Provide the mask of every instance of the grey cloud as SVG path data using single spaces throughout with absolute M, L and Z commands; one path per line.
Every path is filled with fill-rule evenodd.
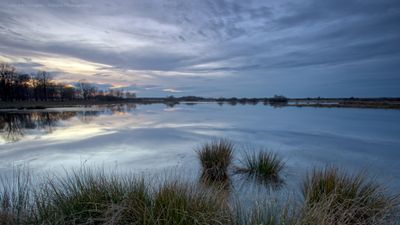
M 249 1 L 218 0 L 192 1 L 181 0 L 173 1 L 162 0 L 108 1 L 86 1 L 84 5 L 79 5 L 79 1 L 71 1 L 71 5 L 62 6 L 61 1 L 42 0 L 37 2 L 42 7 L 17 6 L 10 0 L 4 0 L 12 10 L 0 9 L 0 48 L 4 55 L 27 51 L 29 57 L 48 53 L 67 56 L 110 66 L 112 70 L 124 73 L 127 69 L 144 73 L 153 78 L 152 82 L 159 89 L 173 87 L 198 93 L 208 88 L 230 92 L 230 85 L 235 86 L 248 77 L 258 80 L 248 83 L 246 87 L 240 88 L 241 92 L 264 94 L 262 86 L 272 81 L 280 85 L 292 77 L 286 75 L 295 71 L 299 80 L 311 76 L 321 84 L 329 82 L 338 85 L 337 93 L 343 84 L 327 78 L 336 73 L 336 79 L 348 81 L 349 86 L 365 84 L 365 92 L 368 92 L 368 82 L 357 82 L 366 73 L 365 68 L 367 64 L 370 71 L 376 71 L 374 76 L 385 76 L 377 84 L 385 94 L 385 84 L 391 88 L 400 87 L 400 83 L 392 84 L 399 79 L 398 75 L 399 67 L 392 63 L 388 70 L 381 72 L 376 68 L 381 68 L 389 62 L 400 60 L 400 46 L 397 42 L 400 38 L 400 2 L 395 0 L 371 1 L 344 0 L 264 1 L 253 0 Z M 104 72 L 94 73 L 93 77 L 123 81 L 130 81 L 124 77 L 113 77 L 107 72 L 108 66 Z M 174 73 L 191 73 L 191 79 L 175 76 Z M 351 64 L 353 80 L 344 75 L 348 69 Z M 254 90 L 252 83 L 259 83 L 261 87 Z M 195 87 L 184 89 L 191 83 L 196 83 Z M 291 92 L 301 92 L 301 88 L 293 88 Z M 24 3 L 33 3 L 27 0 L 20 0 Z M 223 78 L 214 76 L 224 74 Z M 31 67 L 38 67 L 32 63 Z M 289 88 L 282 85 L 282 89 Z

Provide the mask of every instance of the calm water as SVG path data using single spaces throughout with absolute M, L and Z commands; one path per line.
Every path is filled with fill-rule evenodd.
M 266 148 L 277 152 L 286 160 L 287 168 L 284 175 L 288 188 L 297 186 L 302 176 L 310 169 L 327 165 L 336 165 L 351 171 L 365 170 L 379 180 L 386 183 L 392 190 L 400 190 L 400 110 L 299 108 L 291 107 L 277 108 L 261 105 L 238 105 L 198 104 L 194 105 L 182 104 L 171 107 L 159 104 L 153 105 L 124 105 L 108 107 L 68 108 L 34 111 L 0 111 L 0 174 L 8 174 L 14 166 L 25 165 L 35 171 L 56 171 L 72 167 L 78 168 L 82 165 L 97 165 L 129 171 L 164 171 L 184 168 L 186 175 L 197 177 L 199 168 L 194 149 L 202 143 L 221 137 L 230 139 L 237 145 L 237 156 L 246 149 L 256 150 L 260 148 Z

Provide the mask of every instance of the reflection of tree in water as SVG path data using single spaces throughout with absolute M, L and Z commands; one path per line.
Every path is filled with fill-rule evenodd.
M 88 123 L 92 122 L 94 118 L 100 114 L 100 112 L 98 111 L 82 111 L 80 112 L 76 112 L 76 115 L 81 122 L 84 123 Z
M 77 112 L 30 112 L 28 113 L 0 113 L 0 133 L 3 139 L 9 142 L 14 142 L 20 140 L 24 135 L 26 130 L 43 130 L 48 133 L 52 132 L 54 126 L 56 126 L 58 121 L 63 120 L 67 120 L 75 116 Z
M 136 109 L 136 104 L 116 104 L 118 105 L 113 105 L 106 108 L 108 110 L 113 114 L 125 113 L 130 112 Z
M 270 105 L 275 108 L 279 108 L 287 106 L 289 104 L 286 102 L 269 102 Z
M 109 114 L 114 115 L 114 114 L 130 112 L 137 107 L 133 104 L 126 104 L 124 105 L 115 105 L 104 107 L 94 110 L 77 111 L 55 112 L 45 112 L 41 111 L 29 112 L 10 112 L 0 113 L 0 136 L 7 142 L 15 142 L 20 140 L 25 134 L 27 130 L 42 130 L 47 133 L 51 133 L 55 127 L 59 124 L 59 121 L 63 121 L 71 119 L 73 117 L 77 117 L 81 122 L 85 123 L 89 123 L 93 121 L 93 119 L 101 114 Z
M 170 108 L 172 108 L 176 105 L 179 105 L 181 103 L 177 101 L 165 101 L 164 104 Z
M 0 126 L 2 137 L 7 141 L 17 141 L 19 136 L 22 136 L 22 132 L 20 128 L 20 125 L 19 120 L 24 117 L 22 115 L 12 114 L 0 114 Z M 27 123 L 28 128 L 30 125 L 27 121 Z

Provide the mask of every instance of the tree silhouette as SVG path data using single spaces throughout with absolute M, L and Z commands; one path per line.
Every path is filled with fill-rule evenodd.
M 112 100 L 125 97 L 133 98 L 137 96 L 133 93 L 126 94 L 123 90 L 116 90 L 110 89 L 107 91 L 100 90 L 94 85 L 84 80 L 79 81 L 76 86 L 55 82 L 51 74 L 45 71 L 39 71 L 34 74 L 24 74 L 17 72 L 16 68 L 6 63 L 0 63 L 0 101 L 10 102 L 15 101 L 69 101 L 77 99 L 82 99 L 86 100 L 91 99 L 108 100 Z

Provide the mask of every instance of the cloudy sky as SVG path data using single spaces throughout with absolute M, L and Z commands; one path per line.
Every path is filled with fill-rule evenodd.
M 105 87 L 110 86 L 136 91 L 139 96 L 193 95 L 210 96 L 252 96 L 257 97 L 281 94 L 291 97 L 324 96 L 328 97 L 353 96 L 400 96 L 400 0 L 278 0 L 241 1 L 215 0 L 61 0 L 0 0 L 0 61 L 13 64 L 21 71 L 28 73 L 39 69 L 50 71 L 56 79 L 67 82 L 85 79 Z

